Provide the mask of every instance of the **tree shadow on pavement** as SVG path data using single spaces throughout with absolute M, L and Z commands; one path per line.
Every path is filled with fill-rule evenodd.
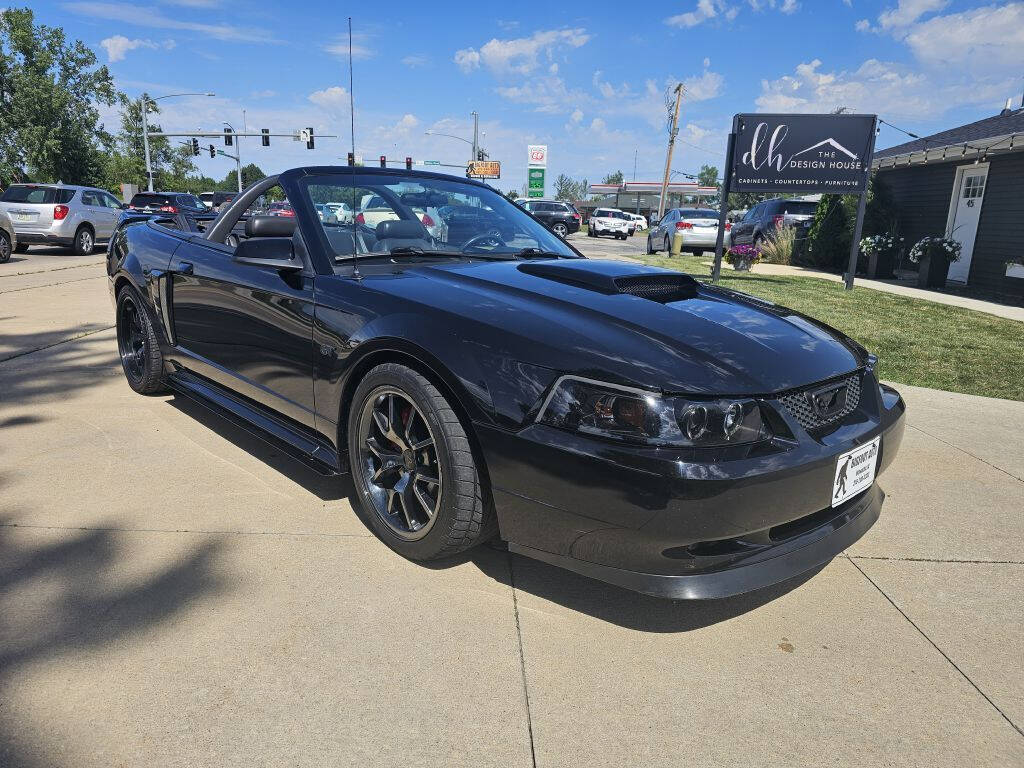
M 220 537 L 206 537 L 166 567 L 139 574 L 123 536 L 111 528 L 52 531 L 18 526 L 14 515 L 0 515 L 0 764 L 6 768 L 34 768 L 53 765 L 53 756 L 63 751 L 63 746 L 29 743 L 28 734 L 45 730 L 45 723 L 28 724 L 16 708 L 15 686 L 25 668 L 45 663 L 58 668 L 62 660 L 106 646 L 114 645 L 133 634 L 152 630 L 199 601 L 224 591 L 229 587 L 214 566 L 224 543 Z

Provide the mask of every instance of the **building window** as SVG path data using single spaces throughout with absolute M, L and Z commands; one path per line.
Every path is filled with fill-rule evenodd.
M 968 176 L 965 180 L 963 188 L 963 199 L 972 199 L 982 197 L 984 191 L 985 177 L 981 175 L 975 175 L 973 176 Z

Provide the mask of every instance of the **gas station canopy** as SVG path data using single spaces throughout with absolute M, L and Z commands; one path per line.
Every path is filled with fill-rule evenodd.
M 661 193 L 662 187 L 662 182 L 625 182 L 621 185 L 609 184 L 591 184 L 588 193 L 602 195 L 624 193 L 643 193 L 648 192 Z M 668 194 L 703 196 L 717 195 L 719 188 L 712 186 L 702 186 L 692 182 L 669 182 L 667 189 Z

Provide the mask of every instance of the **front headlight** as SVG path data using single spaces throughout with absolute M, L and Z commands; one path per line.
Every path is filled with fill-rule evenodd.
M 671 445 L 693 447 L 710 447 L 754 442 L 768 436 L 757 401 L 750 399 L 710 399 L 704 400 L 664 397 L 655 393 L 584 379 L 564 377 L 557 382 L 541 409 L 536 421 L 555 427 L 591 435 L 652 445 Z

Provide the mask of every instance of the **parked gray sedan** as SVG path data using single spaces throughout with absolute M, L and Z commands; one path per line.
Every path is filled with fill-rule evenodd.
M 98 243 L 107 241 L 112 235 L 123 205 L 109 192 L 97 188 L 57 184 L 12 184 L 0 197 L 0 207 L 10 217 L 17 240 L 16 250 L 23 253 L 31 244 L 71 246 L 79 255 L 90 254 Z

